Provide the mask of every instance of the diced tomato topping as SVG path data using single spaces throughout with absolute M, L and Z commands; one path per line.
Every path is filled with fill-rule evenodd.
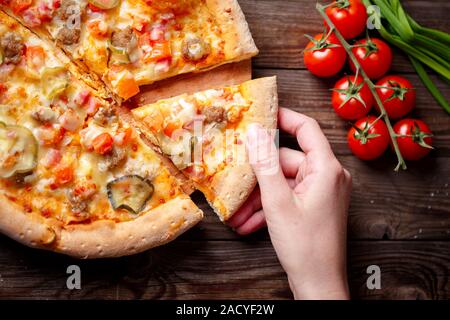
M 88 6 L 91 11 L 96 12 L 104 12 L 104 10 L 90 3 L 88 3 Z
M 28 213 L 31 213 L 33 209 L 31 205 L 32 204 L 25 203 L 23 207 L 24 207 L 24 211 Z
M 19 14 L 30 7 L 32 6 L 33 0 L 11 0 L 10 4 L 9 4 L 12 10 L 15 14 Z
M 144 56 L 144 60 L 148 62 L 148 61 L 152 61 L 156 62 L 169 59 L 172 57 L 170 42 L 166 41 L 162 41 L 164 42 L 155 42 L 152 46 L 152 50 Z
M 108 26 L 106 22 L 99 19 L 94 19 L 96 20 L 89 21 L 87 26 L 90 32 L 91 33 L 96 36 L 99 37 L 103 37 L 107 35 L 108 31 Z
M 129 74 L 121 75 L 116 79 L 115 84 L 116 89 L 119 96 L 126 100 L 130 98 L 139 93 L 140 90 L 138 85 L 135 80 L 132 74 L 131 73 Z
M 54 9 L 58 9 L 61 5 L 61 0 L 54 0 L 53 3 L 53 7 Z
M 26 58 L 27 64 L 30 68 L 37 69 L 38 69 L 44 65 L 45 61 L 45 52 L 43 48 L 39 46 L 30 46 L 26 47 Z
M 61 186 L 66 184 L 72 181 L 73 179 L 73 169 L 71 166 L 67 165 L 60 165 L 55 168 L 55 182 L 57 186 Z
M 6 85 L 2 83 L 0 83 L 0 94 L 1 94 L 5 93 L 8 89 Z
M 46 218 L 50 218 L 48 217 L 52 216 L 52 210 L 48 208 L 43 208 L 41 211 L 41 215 Z
M 39 129 L 38 138 L 42 144 L 46 146 L 57 145 L 63 138 L 65 134 L 65 129 L 61 127 L 55 127 L 49 124 L 47 124 L 43 126 L 43 127 Z
M 179 122 L 175 121 L 176 122 L 171 122 L 166 125 L 163 131 L 166 136 L 171 137 L 172 137 L 173 133 L 180 128 L 180 126 Z
M 111 151 L 113 147 L 114 140 L 113 139 L 109 133 L 102 133 L 95 138 L 93 139 L 92 144 L 93 147 L 95 152 L 101 155 L 103 155 Z

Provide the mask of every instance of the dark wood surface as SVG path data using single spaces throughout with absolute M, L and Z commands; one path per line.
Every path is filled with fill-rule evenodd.
M 351 155 L 346 145 L 345 134 L 349 125 L 336 117 L 330 106 L 328 89 L 336 79 L 322 80 L 313 77 L 304 69 L 301 52 L 306 43 L 303 33 L 315 34 L 322 31 L 322 24 L 314 8 L 315 0 L 239 0 L 261 53 L 254 61 L 254 77 L 278 75 L 280 104 L 311 116 L 319 121 L 341 162 L 353 174 L 354 184 L 349 221 L 348 270 L 352 296 L 356 299 L 450 299 L 450 293 L 450 152 L 450 118 L 434 101 L 415 75 L 406 57 L 399 52 L 395 53 L 393 72 L 403 74 L 417 86 L 418 102 L 414 115 L 428 122 L 435 134 L 435 151 L 425 160 L 409 164 L 409 171 L 399 173 L 392 172 L 396 163 L 393 155 L 389 154 L 375 162 L 367 163 L 359 161 Z M 219 222 L 199 194 L 195 194 L 194 199 L 206 213 L 205 221 L 173 243 L 135 256 L 111 260 L 81 261 L 51 253 L 28 249 L 0 235 L 0 298 L 38 298 L 165 299 L 292 299 L 285 275 L 277 260 L 266 231 L 244 238 L 238 236 Z M 405 7 L 420 23 L 450 31 L 449 15 L 450 1 L 420 1 L 404 0 Z M 66 267 L 72 264 L 80 265 L 82 272 L 82 290 L 69 291 L 66 287 Z M 382 289 L 370 291 L 366 288 L 367 267 L 374 264 L 380 266 L 382 274 Z M 282 134 L 281 145 L 295 147 L 295 140 Z M 441 82 L 440 86 L 446 97 L 450 99 L 450 87 Z

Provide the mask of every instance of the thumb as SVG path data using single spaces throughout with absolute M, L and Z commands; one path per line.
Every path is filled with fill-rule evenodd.
M 291 190 L 282 172 L 279 160 L 279 154 L 274 141 L 275 132 L 269 133 L 267 129 L 258 124 L 250 124 L 248 129 L 247 138 L 247 148 L 249 157 L 249 161 L 256 175 L 260 188 L 263 202 L 270 200 L 274 200 L 277 202 L 282 202 L 285 197 L 290 194 Z

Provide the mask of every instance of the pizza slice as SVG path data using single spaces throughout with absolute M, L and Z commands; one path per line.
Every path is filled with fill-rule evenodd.
M 146 133 L 162 154 L 169 157 L 178 169 L 182 171 L 205 195 L 207 199 L 223 221 L 228 220 L 245 201 L 256 185 L 256 179 L 249 162 L 245 146 L 246 135 L 249 124 L 258 123 L 268 129 L 276 129 L 278 103 L 277 99 L 276 78 L 272 77 L 249 81 L 237 86 L 227 87 L 221 89 L 209 90 L 191 95 L 183 95 L 148 105 L 132 110 L 133 116 L 141 130 Z
M 133 254 L 172 240 L 202 219 L 202 213 L 185 192 L 183 180 L 175 177 L 164 159 L 150 147 L 145 139 L 116 113 L 114 104 L 102 98 L 98 92 L 87 85 L 73 72 L 69 61 L 64 61 L 64 56 L 8 16 L 0 12 L 0 145 L 0 231 L 24 244 L 83 258 L 112 257 Z
M 49 36 L 81 65 L 94 72 L 107 84 L 112 91 L 125 100 L 137 94 L 140 86 L 184 73 L 205 71 L 223 64 L 247 59 L 257 54 L 257 50 L 242 12 L 236 0 L 1 0 L 2 7 L 23 21 L 24 24 L 40 34 Z

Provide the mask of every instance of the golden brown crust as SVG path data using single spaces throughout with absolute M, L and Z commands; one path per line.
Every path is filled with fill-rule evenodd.
M 86 259 L 117 257 L 135 254 L 166 243 L 173 240 L 199 222 L 203 216 L 202 212 L 187 195 L 180 196 L 156 208 L 142 213 L 134 220 L 118 223 L 104 220 L 85 225 L 78 225 L 68 226 L 62 229 L 55 226 L 51 227 L 44 218 L 32 213 L 25 213 L 1 194 L 0 199 L 2 205 L 0 209 L 0 232 L 28 246 L 63 253 L 74 257 Z
M 42 248 L 53 243 L 56 238 L 56 234 L 50 227 L 45 224 L 45 220 L 40 216 L 36 214 L 22 212 L 24 211 L 8 199 L 3 195 L 0 194 L 0 232 L 28 246 L 38 248 Z
M 259 53 L 252 36 L 247 22 L 237 0 L 207 0 L 207 5 L 208 7 L 216 18 L 222 28 L 226 43 L 225 50 L 225 54 L 227 58 L 233 60 L 227 62 L 233 62 L 251 58 Z
M 239 209 L 246 200 L 256 185 L 256 178 L 250 164 L 246 163 L 245 164 L 235 165 L 231 167 L 227 167 L 222 171 L 215 175 L 210 187 L 214 198 L 208 200 L 222 221 L 226 221 L 232 217 L 235 212 Z M 246 113 L 242 121 L 244 128 L 251 123 L 258 123 L 267 129 L 276 129 L 277 125 L 278 101 L 276 77 L 269 77 L 245 82 L 242 86 L 242 90 L 245 97 L 253 101 L 251 108 Z
M 192 201 L 188 196 L 180 196 L 154 209 L 141 213 L 139 217 L 133 220 L 127 222 L 115 223 L 111 221 L 100 221 L 87 225 L 80 225 L 69 227 L 58 232 L 58 237 L 54 247 L 49 249 L 76 257 L 86 259 L 112 257 L 117 257 L 135 254 L 169 242 L 173 240 L 199 222 L 203 217 L 203 213 Z

